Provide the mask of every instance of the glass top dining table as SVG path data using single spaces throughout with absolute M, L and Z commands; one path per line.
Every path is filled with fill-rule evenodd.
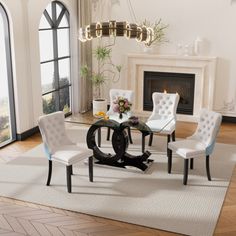
M 68 123 L 80 124 L 89 125 L 86 139 L 88 148 L 93 150 L 93 156 L 97 163 L 103 165 L 108 165 L 122 168 L 126 168 L 128 166 L 132 166 L 144 171 L 149 167 L 149 165 L 153 160 L 149 159 L 151 153 L 147 150 L 145 150 L 145 137 L 153 133 L 159 133 L 173 121 L 175 117 L 168 117 L 164 119 L 153 120 L 152 122 L 155 122 L 155 129 L 151 129 L 146 123 L 148 119 L 148 117 L 144 115 L 134 116 L 128 117 L 125 113 L 121 119 L 118 113 L 109 117 L 93 117 L 92 112 L 88 112 L 83 114 L 78 114 L 67 117 L 65 121 Z M 131 138 L 131 132 L 134 128 L 142 133 L 142 141 L 141 145 L 142 149 L 142 155 L 133 155 L 128 152 L 128 145 L 133 142 L 129 142 L 129 138 L 127 132 Z M 108 153 L 104 153 L 101 149 L 101 128 L 105 128 L 103 127 L 108 128 L 109 132 L 113 130 L 111 141 L 112 142 L 113 154 Z
M 123 116 L 120 120 L 118 113 L 113 115 L 109 116 L 109 119 L 104 119 L 104 117 L 97 117 L 93 116 L 92 111 L 87 111 L 89 112 L 73 114 L 64 120 L 68 123 L 80 124 L 89 125 L 97 125 L 95 124 L 99 121 L 103 121 L 105 123 L 110 121 L 114 121 L 114 125 L 119 126 L 125 123 L 125 125 L 130 125 L 131 128 L 138 129 L 141 131 L 149 131 L 155 133 L 159 133 L 169 125 L 174 119 L 174 116 L 170 117 L 162 118 L 150 121 L 148 122 L 151 123 L 155 123 L 155 129 L 151 129 L 145 124 L 148 120 L 149 116 L 144 114 L 145 115 L 143 115 L 139 113 L 132 113 L 132 116 L 128 116 L 124 113 Z

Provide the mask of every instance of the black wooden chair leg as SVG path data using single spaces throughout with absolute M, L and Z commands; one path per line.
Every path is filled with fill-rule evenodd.
M 133 144 L 131 133 L 131 131 L 130 127 L 126 128 L 128 129 L 128 135 L 130 144 Z
M 175 139 L 175 131 L 173 131 L 171 135 L 172 140 L 174 143 Z
M 73 165 L 70 165 L 70 174 L 73 175 Z
M 49 160 L 49 164 L 48 168 L 49 166 L 48 171 L 48 177 L 46 185 L 49 186 L 50 184 L 52 172 L 52 162 L 53 161 Z
M 107 141 L 111 140 L 110 139 L 110 131 L 111 131 L 110 127 L 108 127 L 107 132 Z
M 171 135 L 168 134 L 167 137 L 167 145 L 171 140 Z
M 168 152 L 168 173 L 170 174 L 171 173 L 172 165 L 172 150 L 170 149 L 169 148 L 167 154 Z
M 101 128 L 98 128 L 98 147 L 101 147 Z
M 170 141 L 171 137 L 172 136 L 168 134 L 167 137 L 167 157 L 168 155 L 168 144 Z
M 66 166 L 67 178 L 67 188 L 69 193 L 71 193 L 71 167 L 73 166 L 69 165 L 71 166 Z
M 188 171 L 189 161 L 190 160 L 186 159 L 184 161 L 184 173 L 183 184 L 186 185 L 187 185 L 188 175 Z
M 153 133 L 151 133 L 149 137 L 149 144 L 147 145 L 152 146 L 153 137 Z
M 209 162 L 209 157 L 211 156 L 207 155 L 206 158 L 206 169 L 208 180 L 211 181 L 210 169 Z
M 93 182 L 93 156 L 90 156 L 89 159 L 89 178 L 90 182 Z
M 192 157 L 190 160 L 190 169 L 193 169 L 194 167 L 194 159 Z
M 146 135 L 142 134 L 142 153 L 146 152 L 145 151 L 145 136 Z

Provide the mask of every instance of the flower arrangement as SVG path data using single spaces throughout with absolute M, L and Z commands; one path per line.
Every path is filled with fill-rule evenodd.
M 121 114 L 130 111 L 132 105 L 133 104 L 129 102 L 128 99 L 121 96 L 118 96 L 113 102 L 113 111 Z

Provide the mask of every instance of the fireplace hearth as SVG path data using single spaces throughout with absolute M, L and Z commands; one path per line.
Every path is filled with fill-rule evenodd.
M 144 71 L 144 75 L 143 98 L 143 111 L 153 111 L 152 92 L 156 92 L 179 93 L 180 99 L 177 109 L 177 114 L 193 115 L 194 107 L 194 96 L 195 78 L 195 74 L 187 73 L 180 73 L 149 71 Z

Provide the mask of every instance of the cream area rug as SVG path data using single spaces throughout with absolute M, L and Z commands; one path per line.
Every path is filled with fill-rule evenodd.
M 147 172 L 143 173 L 135 170 L 126 170 L 94 166 L 94 183 L 89 182 L 88 175 L 88 167 L 83 161 L 74 167 L 74 174 L 72 178 L 72 193 L 68 195 L 66 185 L 66 171 L 64 166 L 54 164 L 52 175 L 51 186 L 45 186 L 47 177 L 48 161 L 44 154 L 42 144 L 36 147 L 13 160 L 0 164 L 0 195 L 17 199 L 75 211 L 150 227 L 190 235 L 212 235 L 217 222 L 231 176 L 236 160 L 236 146 L 217 143 L 214 154 L 210 157 L 212 181 L 207 181 L 204 158 L 196 159 L 194 170 L 189 171 L 188 185 L 184 186 L 182 182 L 183 160 L 179 158 L 174 158 L 172 175 L 167 173 L 166 142 L 166 137 L 155 136 L 153 146 L 147 149 L 151 151 L 154 162 Z M 71 126 L 67 130 L 69 136 L 75 141 L 79 142 L 81 146 L 86 146 L 86 139 L 87 127 Z M 141 154 L 141 134 L 133 131 L 132 135 L 134 144 L 129 146 L 129 152 Z M 102 141 L 104 151 L 111 152 L 110 143 Z M 106 136 L 105 129 L 102 137 Z

